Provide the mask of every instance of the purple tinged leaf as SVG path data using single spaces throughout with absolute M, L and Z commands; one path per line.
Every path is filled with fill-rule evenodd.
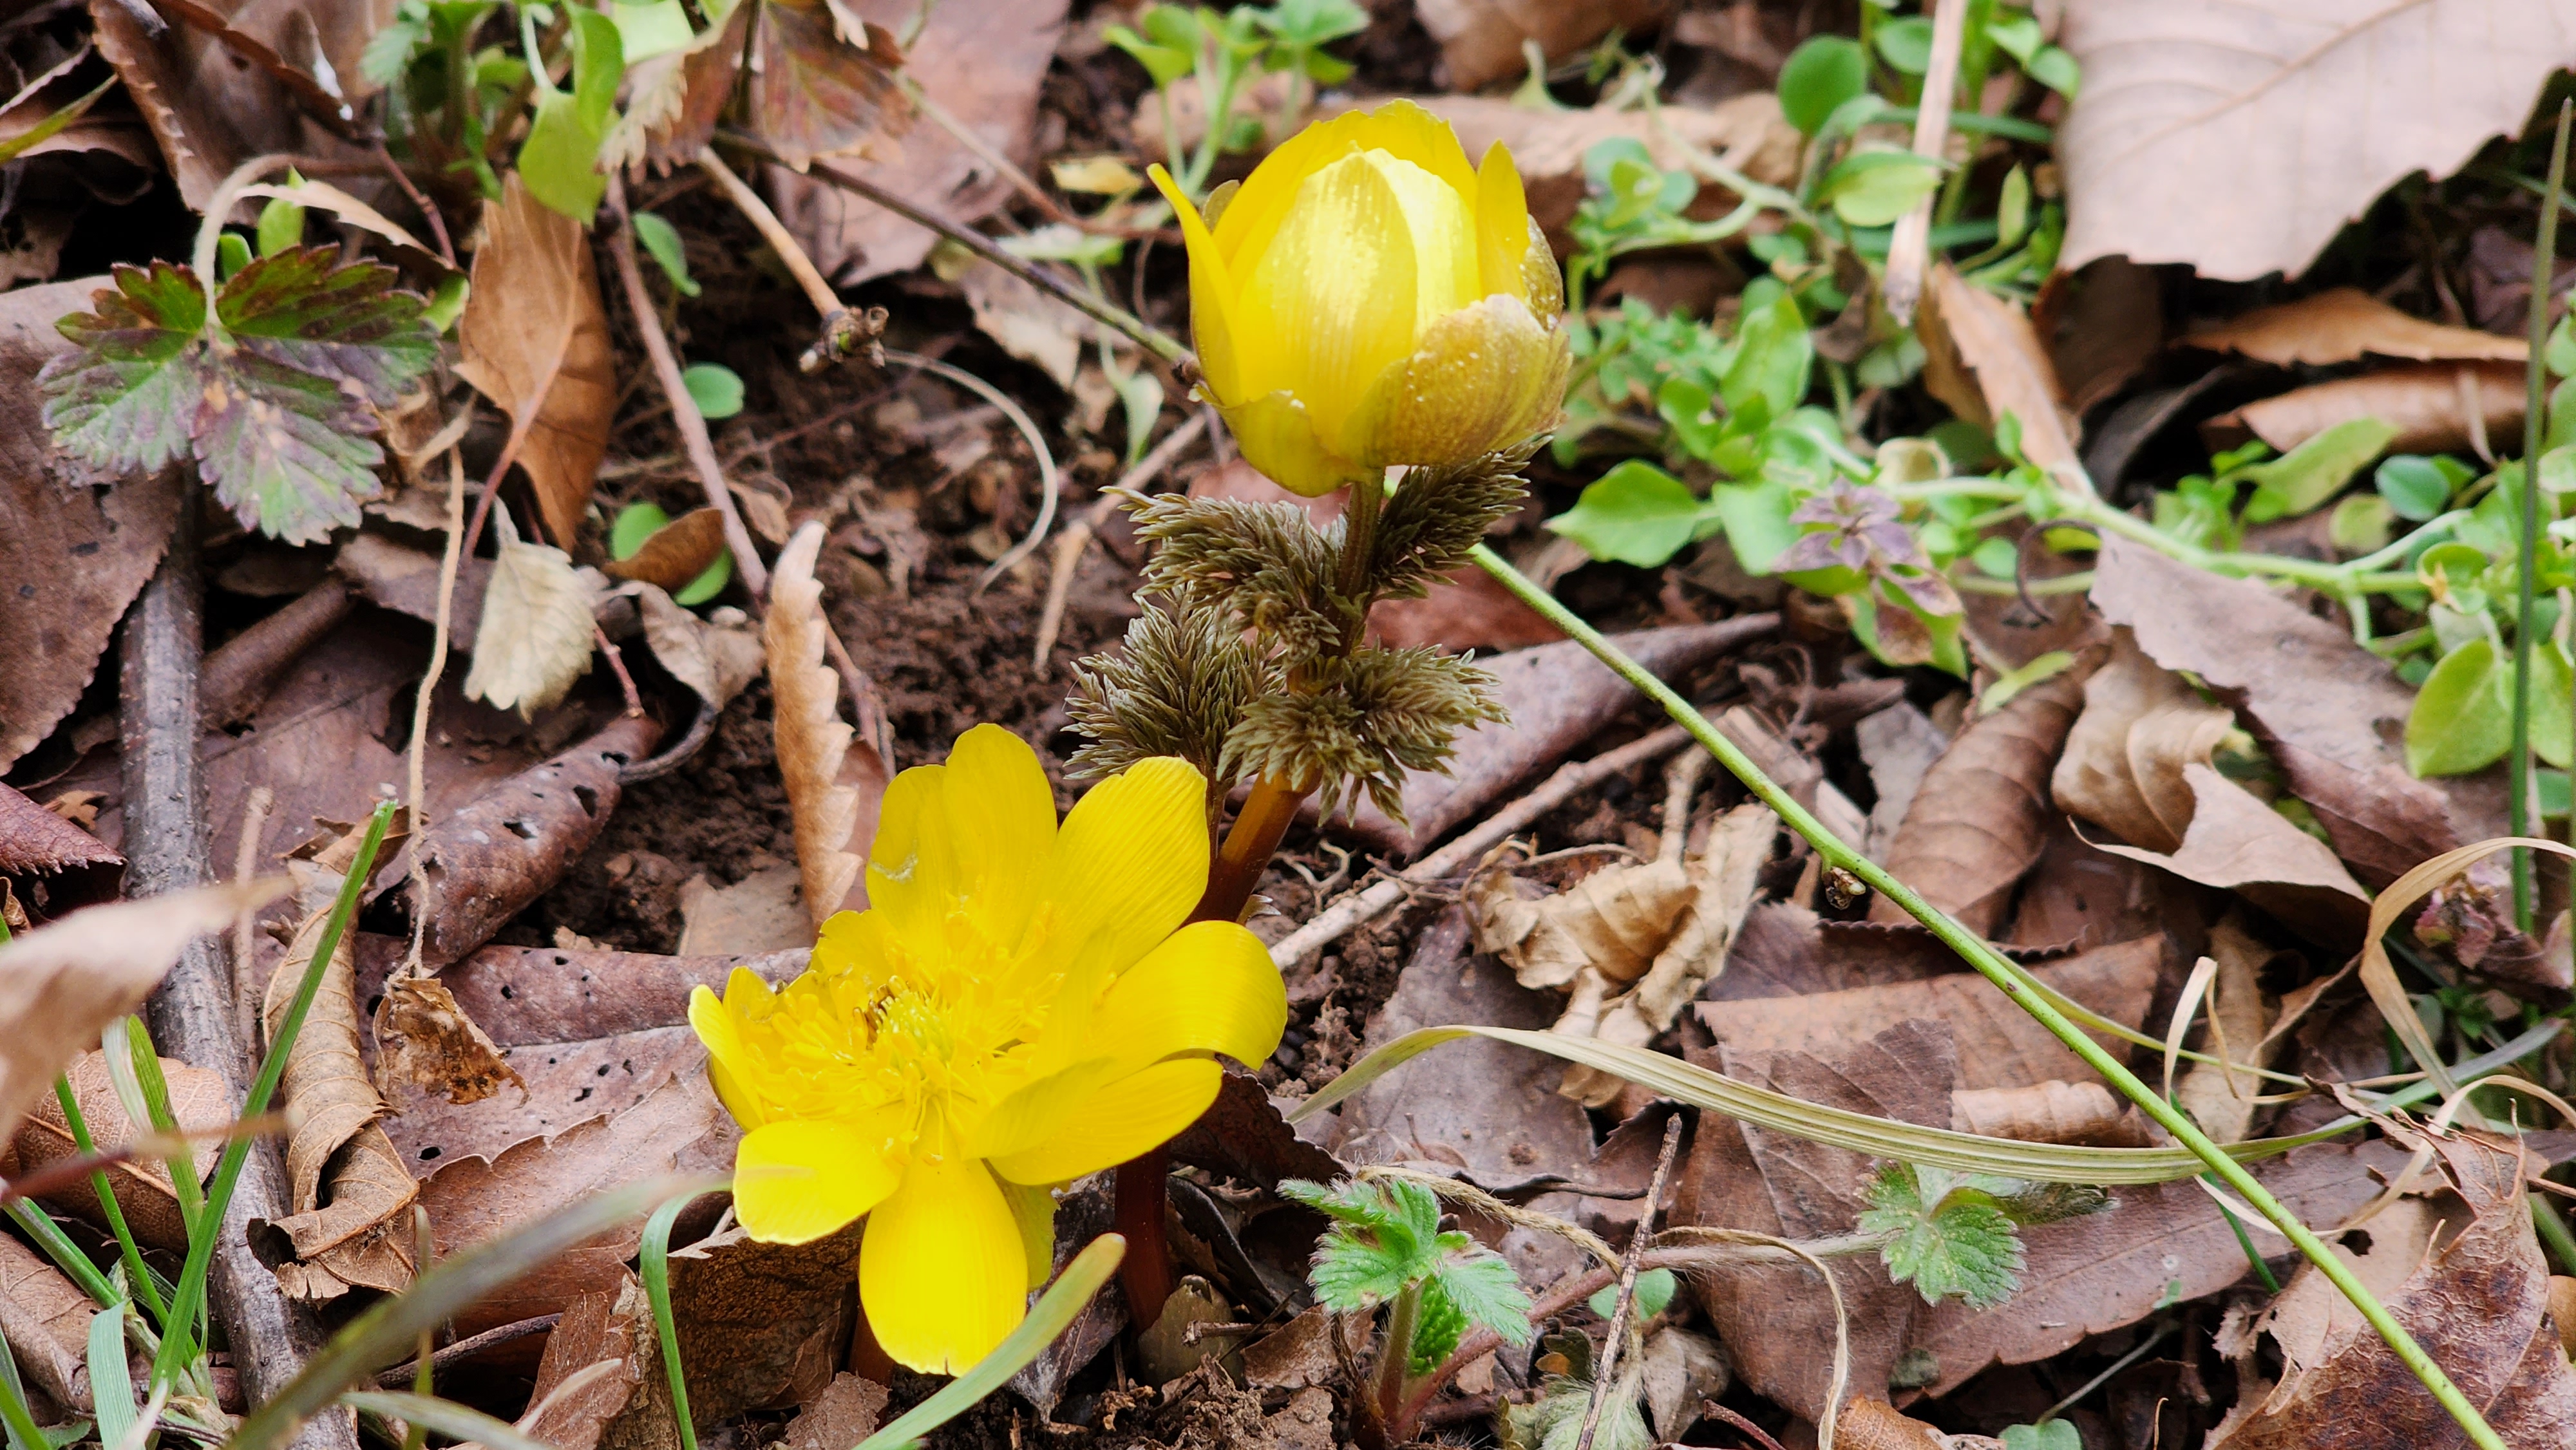
M 155 471 L 185 456 L 199 402 L 205 298 L 192 270 L 157 261 L 148 269 L 120 264 L 113 271 L 114 288 L 93 293 L 94 312 L 69 315 L 56 325 L 76 350 L 49 359 L 36 380 L 45 399 L 43 417 L 62 450 L 105 472 L 126 473 Z
M 1961 604 L 1950 582 L 1938 573 L 1912 568 L 1885 569 L 1882 576 L 1925 614 L 1937 618 L 1961 614 Z
M 326 378 L 352 383 L 380 406 L 390 406 L 406 386 L 430 367 L 436 356 L 436 336 L 423 320 L 425 298 L 397 287 L 398 275 L 391 267 L 365 262 L 340 265 L 335 247 L 298 247 L 251 262 L 225 284 L 217 298 L 217 319 L 246 352 Z
M 1847 558 L 1845 547 L 1850 541 L 1830 530 L 1806 533 L 1796 541 L 1773 562 L 1771 568 L 1774 573 L 1797 573 L 1840 566 L 1857 567 L 1866 561 L 1865 551 L 1851 550 L 1861 556 L 1857 559 Z
M 750 92 L 753 125 L 788 164 L 801 170 L 811 158 L 848 152 L 882 133 L 900 131 L 909 118 L 909 108 L 890 71 L 902 58 L 890 35 L 870 26 L 864 47 L 841 35 L 828 5 L 815 0 L 771 0 L 760 6 L 753 46 L 754 64 Z
M 323 541 L 335 527 L 355 526 L 360 519 L 358 501 L 381 491 L 374 469 L 383 461 L 380 447 L 368 436 L 376 425 L 365 406 L 332 380 L 245 350 L 231 349 L 209 355 L 193 437 L 203 478 L 245 524 L 292 544 Z

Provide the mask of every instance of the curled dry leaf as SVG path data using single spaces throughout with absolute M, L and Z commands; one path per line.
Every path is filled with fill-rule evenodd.
M 712 564 L 726 548 L 721 511 L 708 505 L 685 513 L 654 531 L 633 556 L 605 564 L 605 572 L 616 579 L 646 581 L 665 591 L 681 590 Z
M 553 885 L 588 846 L 618 804 L 621 768 L 648 755 L 662 728 L 648 717 L 621 716 L 582 743 L 513 775 L 427 830 L 413 846 L 421 861 L 420 881 L 404 888 L 412 919 L 424 922 L 424 964 L 433 971 L 472 952 L 520 910 Z
M 375 1081 L 386 1086 L 397 1083 L 436 1093 L 459 1106 L 493 1098 L 505 1084 L 526 1092 L 526 1085 L 481 1027 L 463 1010 L 448 987 L 435 977 L 398 975 L 388 980 L 372 1026 L 379 1049 Z
M 721 708 L 763 671 L 764 653 L 760 637 L 740 611 L 723 606 L 704 619 L 675 603 L 661 587 L 639 582 L 630 586 L 638 600 L 645 640 L 665 670 L 699 696 L 709 708 Z
M 1659 0 L 1614 0 L 1601 4 L 1580 3 L 1576 0 L 1415 0 L 1415 12 L 1424 29 L 1440 44 L 1450 89 L 1472 91 L 1525 70 L 1524 44 L 1535 44 L 1551 61 L 1576 53 L 1615 29 L 1633 33 L 1658 27 L 1667 14 Z
M 590 670 L 593 655 L 595 588 L 561 548 L 516 540 L 503 515 L 502 541 L 492 567 L 474 640 L 472 664 L 465 683 L 466 694 L 503 709 L 517 708 L 525 719 L 562 701 L 574 682 Z
M 2327 845 L 2309 836 L 2214 766 L 2212 752 L 2234 725 L 2233 712 L 2209 702 L 2138 649 L 2133 631 L 2117 630 L 2111 658 L 2084 686 L 2085 706 L 2051 780 L 2058 805 L 2116 833 L 2128 844 L 2098 843 L 2103 850 L 2160 867 L 2194 882 L 2241 892 L 2275 916 L 2332 945 L 2350 947 L 2367 912 L 2367 896 Z
M 821 609 L 821 587 L 812 574 L 825 531 L 813 522 L 794 535 L 776 561 L 763 631 L 772 690 L 777 761 L 792 809 L 804 899 L 815 928 L 864 888 L 860 882 L 863 853 L 873 834 L 873 821 L 862 820 L 862 790 L 848 778 L 853 756 L 874 759 L 872 749 L 850 750 L 853 731 L 838 715 L 839 680 L 823 662 L 825 625 Z
M 95 838 L 56 813 L 6 785 L 0 783 L 0 876 L 48 875 L 78 866 L 121 863 L 122 858 Z
M 2448 177 L 2492 137 L 2520 129 L 2545 78 L 2570 60 L 2576 9 L 2564 0 L 2439 0 L 2431 5 L 2388 0 L 2320 9 L 2298 0 L 2221 7 L 2125 5 L 2115 0 L 2081 0 L 2067 7 L 2060 41 L 2083 68 L 2083 86 L 2057 136 L 2070 208 L 2061 265 L 2072 268 L 2104 255 L 2122 254 L 2139 263 L 2190 263 L 2202 276 L 2239 281 L 2303 271 L 2338 230 L 2391 184 L 2413 172 Z M 2388 114 L 2391 95 L 2442 96 L 2446 103 Z
M 2490 362 L 2410 365 L 2385 368 L 2358 376 L 2298 388 L 2214 417 L 2203 427 L 2217 434 L 2240 427 L 2283 453 L 2336 425 L 2361 418 L 2375 418 L 2398 428 L 2389 451 L 2431 453 L 2467 448 L 2479 440 L 2511 440 L 2519 437 L 2525 404 L 2523 364 Z
M 906 74 L 937 104 L 988 147 L 1024 165 L 1029 161 L 1041 79 L 1051 63 L 1064 29 L 1067 0 L 945 0 L 924 14 L 914 0 L 858 0 L 843 7 L 883 26 L 920 29 L 904 59 Z M 784 166 L 767 169 L 775 209 L 827 275 L 845 285 L 916 268 L 937 241 L 935 234 L 858 197 Z M 864 166 L 869 180 L 929 210 L 967 224 L 984 217 L 1013 193 L 982 157 L 943 128 L 916 126 L 902 139 L 900 153 Z
M 516 1427 L 539 1443 L 561 1450 L 594 1450 L 609 1424 L 645 1393 L 644 1385 L 662 1374 L 649 1303 L 639 1280 L 621 1267 L 612 1284 L 574 1299 L 549 1333 L 526 1409 Z M 678 1438 L 665 1409 L 663 1430 L 670 1441 Z
M 864 1441 L 877 1427 L 887 1406 L 888 1390 L 873 1380 L 846 1372 L 836 1375 L 825 1391 L 802 1409 L 781 1434 L 784 1450 L 845 1450 Z
M 642 160 L 663 174 L 692 163 L 713 136 L 716 125 L 733 97 L 748 27 L 758 6 L 736 5 L 719 22 L 697 33 L 688 44 L 629 62 L 626 72 L 628 103 L 600 147 L 602 164 L 631 167 Z
M 2073 724 L 2089 670 L 2080 664 L 2021 691 L 2001 710 L 1969 725 L 1926 773 L 1888 851 L 1885 867 L 1931 902 L 1980 935 L 1991 935 L 2003 924 L 2016 885 L 2042 853 L 2050 811 L 2046 795 L 2049 772 Z M 1880 897 L 1871 903 L 1869 920 L 1894 924 L 1912 920 L 1898 905 Z
M 1487 874 L 1467 899 L 1476 949 L 1500 955 L 1524 988 L 1567 987 L 1587 968 L 1620 985 L 1638 979 L 1670 940 L 1681 914 L 1697 893 L 1681 861 L 1665 859 L 1647 863 L 1610 866 L 1589 874 L 1561 893 L 1529 899 L 1521 893 L 1532 886 L 1500 871 Z
M 362 1061 L 353 933 L 343 932 L 288 1054 L 280 1100 L 294 1122 L 286 1147 L 291 1214 L 274 1225 L 292 1244 L 296 1261 L 276 1266 L 289 1296 L 310 1301 L 333 1299 L 354 1286 L 397 1292 L 409 1286 L 414 1270 L 408 1209 L 416 1187 L 379 1122 L 386 1112 Z M 268 981 L 261 1015 L 266 1036 L 275 1041 L 316 951 L 360 838 L 352 829 L 304 860 L 291 861 L 301 918 L 293 939 Z
M 0 658 L 11 662 L 0 674 L 0 769 L 5 769 L 50 734 L 78 702 L 119 620 L 158 563 L 179 513 L 180 480 L 175 472 L 128 480 L 106 491 L 66 487 L 62 459 L 53 451 L 32 380 L 45 362 L 69 349 L 53 326 L 58 317 L 87 310 L 92 292 L 110 279 L 92 278 L 0 292 L 0 576 L 13 581 L 8 607 L 0 610 Z
M 2051 356 L 2028 317 L 2016 305 L 1962 279 L 1945 263 L 1932 270 L 1920 332 L 1926 348 L 1925 385 L 1958 415 L 1990 429 L 2008 414 L 2019 421 L 2023 455 L 2070 486 L 2089 489 L 2076 447 L 2078 424 L 2070 412 Z
M 2252 1100 L 2268 1091 L 2263 1080 L 2225 1065 L 2237 1064 L 2260 1069 L 2270 1065 L 2273 1006 L 2260 987 L 2260 974 L 2277 953 L 2246 931 L 2240 919 L 2232 913 L 2212 927 L 2209 953 L 2218 968 L 2209 989 L 2206 1009 L 2208 1026 L 2201 1049 L 2225 1062 L 2192 1064 L 2175 1089 L 2175 1100 L 2214 1140 L 2225 1144 L 2248 1138 L 2258 1105 Z
M 2318 366 L 2352 362 L 2367 356 L 2428 362 L 2490 360 L 2520 363 L 2527 357 L 2528 340 L 2465 327 L 2437 324 L 2413 317 L 2359 289 L 2344 286 L 2274 306 L 2260 308 L 2211 327 L 2196 330 L 2182 339 L 2183 344 L 2212 351 L 2233 352 L 2281 366 Z
M 2435 1154 L 2448 1185 L 2469 1209 L 2470 1223 L 2432 1251 L 2383 1301 L 2508 1444 L 2563 1444 L 2576 1420 L 2576 1376 L 2547 1312 L 2549 1275 L 2525 1199 L 2522 1149 L 2463 1134 L 2419 1139 Z M 2209 1441 L 2213 1450 L 2384 1450 L 2459 1442 L 2457 1427 L 2356 1311 L 2330 1304 L 2323 1325 L 2284 1343 L 2282 1380 L 2258 1399 L 2251 1386 Z M 2320 1275 L 2303 1265 L 2292 1287 Z M 2366 1416 L 2349 1413 L 2355 1404 L 2373 1407 Z
M 2107 1145 L 2124 1135 L 2125 1106 L 2098 1082 L 2074 1083 L 2052 1080 L 2023 1087 L 1954 1090 L 1951 1097 L 1951 1126 L 1959 1131 L 2039 1143 Z
M 280 877 L 245 884 L 208 887 L 82 909 L 0 945 L 0 1020 L 10 1027 L 0 1038 L 0 1142 L 13 1137 L 17 1122 L 80 1053 L 94 1048 L 108 1022 L 136 1010 L 192 939 L 228 927 L 237 916 L 281 895 L 288 884 Z
M 188 1240 L 165 1160 L 155 1157 L 125 1161 L 106 1169 L 111 1192 L 140 1243 L 157 1248 L 184 1252 Z M 94 1144 L 103 1150 L 121 1147 L 135 1134 L 99 1053 L 91 1050 L 74 1061 L 66 1074 Z M 161 1060 L 173 1118 L 183 1130 L 218 1129 L 232 1120 L 232 1105 L 221 1074 L 170 1059 Z M 21 1122 L 9 1147 L 15 1154 L 18 1174 L 76 1154 L 77 1143 L 55 1097 L 48 1093 Z M 102 1225 L 106 1221 L 87 1178 L 44 1196 L 46 1204 Z M 192 1154 L 200 1179 L 214 1167 L 221 1143 L 209 1137 L 195 1143 Z
M 2501 834 L 2504 800 L 2494 781 L 2471 778 L 2419 781 L 2407 771 L 2397 742 L 2415 696 L 2386 662 L 2354 643 L 2343 626 L 2318 618 L 2253 582 L 2223 578 L 2178 562 L 2145 546 L 2105 536 L 2090 597 L 2107 622 L 2131 626 L 2141 652 L 2166 669 L 2191 673 L 2235 710 L 2284 772 L 2290 792 L 2308 805 L 2325 828 L 2335 853 L 2366 886 L 2383 886 L 2421 861 L 2471 841 Z
M 470 297 L 459 321 L 459 374 L 511 417 L 518 462 L 534 487 L 547 533 L 554 545 L 571 545 L 607 445 L 617 386 L 612 345 L 588 239 L 580 224 L 534 199 L 513 169 L 498 203 L 487 206 L 481 243 L 473 262 Z

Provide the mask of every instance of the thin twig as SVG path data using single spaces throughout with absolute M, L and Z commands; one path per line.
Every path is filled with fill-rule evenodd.
M 711 505 L 719 510 L 727 541 L 746 586 L 756 599 L 766 597 L 768 574 L 728 489 L 703 416 L 686 390 L 681 369 L 660 324 L 637 261 L 621 176 L 611 173 L 608 192 L 610 249 L 633 317 L 689 458 Z
M 431 653 L 426 675 L 416 692 L 408 761 L 407 785 L 411 832 L 420 837 L 429 824 L 425 811 L 425 755 L 434 694 L 441 680 L 450 653 L 454 597 L 463 549 L 463 504 L 465 477 L 460 450 L 451 445 L 447 452 L 449 479 L 445 523 L 446 539 L 441 562 Z M 414 912 L 412 939 L 402 974 L 424 975 L 423 945 L 428 913 Z M 409 872 L 416 900 L 427 900 L 426 857 L 416 842 L 412 848 Z
M 922 227 L 959 243 L 975 254 L 1124 335 L 1177 368 L 1197 366 L 1187 347 L 1132 315 L 1005 250 L 988 237 L 960 223 L 924 209 L 858 175 L 819 158 L 811 162 L 807 173 L 841 189 L 849 190 Z M 724 129 L 716 138 L 724 143 L 774 162 L 776 153 L 755 136 Z
M 1120 492 L 1141 489 L 1153 481 L 1205 432 L 1209 413 L 1204 410 L 1193 413 L 1096 500 L 1083 516 L 1058 538 L 1052 559 L 1049 585 L 1036 632 L 1033 665 L 1041 679 L 1048 675 L 1052 650 L 1058 636 L 1076 568 L 1093 538 L 1117 506 Z
M 1683 1127 L 1682 1114 L 1675 1112 L 1667 1118 L 1660 1154 L 1619 1278 L 1613 1314 L 1607 1327 L 1602 1355 L 1594 1371 L 1591 1395 L 1574 1450 L 1591 1450 L 1608 1397 L 1620 1349 L 1632 1327 L 1638 1267 L 1652 1234 L 1652 1227 L 1660 1207 L 1663 1190 L 1673 1167 Z
M 1035 551 L 1051 527 L 1061 492 L 1060 472 L 1038 426 L 1017 401 L 982 378 L 939 359 L 895 349 L 885 349 L 885 356 L 891 361 L 927 370 L 977 394 L 996 407 L 1018 430 L 1032 452 L 1040 470 L 1042 498 L 1037 518 L 1023 540 L 993 562 L 979 577 L 970 591 L 970 598 L 980 594 L 1002 574 Z
M 1703 1412 L 1705 1416 L 1716 1418 L 1743 1433 L 1753 1437 L 1764 1450 L 1784 1450 L 1778 1441 L 1742 1415 L 1709 1399 L 1703 1399 Z
M 245 977 L 255 958 L 255 912 L 245 911 L 236 918 L 229 971 L 233 1001 L 244 1041 L 256 1040 L 256 1011 Z M 253 788 L 247 797 L 234 861 L 234 882 L 246 886 L 256 875 L 257 861 L 274 801 L 274 793 L 267 785 Z
M 1912 141 L 1912 152 L 1937 166 L 1948 143 L 1952 105 L 1970 0 L 1926 0 L 1934 19 L 1930 55 Z M 1909 325 L 1920 300 L 1929 256 L 1929 231 L 1937 189 L 1929 189 L 1898 221 L 1891 239 L 1883 287 L 1887 313 L 1900 326 Z
M 459 265 L 442 215 L 437 207 L 422 193 L 392 156 L 381 137 L 374 142 L 374 155 L 380 165 L 421 214 L 439 250 L 440 259 L 452 270 L 458 269 Z
M 456 1363 L 497 1345 L 551 1330 L 562 1317 L 560 1311 L 514 1322 L 478 1333 L 437 1350 L 430 1358 L 432 1369 L 442 1371 Z M 391 1386 L 409 1380 L 420 1366 L 416 1358 L 377 1374 L 376 1381 L 380 1386 Z
M 882 307 L 853 313 L 842 301 L 801 244 L 754 189 L 737 174 L 709 147 L 701 147 L 695 161 L 717 183 L 736 208 L 753 224 L 800 287 L 818 315 L 820 335 L 798 360 L 801 372 L 817 372 L 825 365 L 869 351 L 880 367 L 884 359 L 878 343 L 887 319 Z

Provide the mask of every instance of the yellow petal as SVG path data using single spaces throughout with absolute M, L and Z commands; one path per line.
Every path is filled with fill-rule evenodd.
M 1068 972 L 1095 965 L 1109 975 L 1127 969 L 1181 925 L 1206 889 L 1209 852 L 1205 778 L 1184 760 L 1162 757 L 1146 760 L 1091 788 L 1067 815 L 1045 890 L 1069 951 Z
M 1276 149 L 1252 172 L 1213 229 L 1221 254 L 1238 272 L 1265 253 L 1296 193 L 1307 177 L 1353 151 L 1381 150 L 1423 169 L 1455 190 L 1473 213 L 1479 183 L 1450 124 L 1411 101 L 1395 100 L 1372 111 L 1350 113 L 1310 126 Z
M 1526 304 L 1511 296 L 1492 296 L 1433 322 L 1419 349 L 1380 378 L 1353 429 L 1365 437 L 1361 460 L 1377 464 L 1457 464 L 1521 440 L 1552 412 L 1563 394 L 1568 349 L 1562 330 L 1543 329 Z
M 1259 355 L 1246 357 L 1246 388 L 1252 392 L 1291 391 L 1304 406 L 1318 438 L 1335 447 L 1371 381 L 1414 347 L 1418 263 L 1401 199 L 1380 168 L 1355 152 L 1318 171 L 1304 181 L 1274 240 L 1243 279 L 1235 321 L 1240 335 Z
M 1411 162 L 1379 149 L 1363 155 L 1396 192 L 1416 257 L 1415 324 L 1417 332 L 1436 319 L 1486 295 L 1480 274 L 1477 220 L 1466 195 L 1447 182 Z
M 1288 1017 L 1282 978 L 1266 947 L 1252 933 L 1231 922 L 1199 922 L 1174 933 L 1113 985 L 1096 1022 L 1096 1037 L 1113 1046 L 1122 1065 L 1133 1070 L 1180 1052 L 1219 1052 L 1255 1068 L 1276 1051 Z
M 1565 313 L 1565 290 L 1563 272 L 1536 217 L 1527 217 L 1526 222 L 1527 243 L 1523 256 L 1524 290 L 1526 299 L 1539 320 L 1551 329 L 1556 327 Z
M 1051 1184 L 1069 1181 L 1128 1160 L 1163 1143 L 1195 1121 L 1214 1100 L 1222 1079 L 1221 1069 L 1209 1058 L 1184 1058 L 1156 1064 L 1100 1088 L 1082 1102 L 1056 1137 L 1034 1148 L 991 1161 L 994 1171 L 1011 1181 L 1026 1184 Z
M 733 1190 L 736 1211 L 748 1235 L 762 1242 L 800 1244 L 827 1236 L 878 1206 L 908 1174 L 887 1154 L 887 1134 L 892 1119 L 881 1113 L 860 1121 L 802 1120 L 774 1122 L 755 1129 L 739 1144 Z
M 1244 460 L 1264 475 L 1293 492 L 1310 497 L 1322 496 L 1374 472 L 1328 452 L 1303 405 L 1286 392 L 1273 392 L 1221 410 Z
M 885 911 L 892 931 L 914 944 L 938 939 L 949 912 L 960 902 L 973 902 L 976 922 L 997 941 L 1015 942 L 1034 902 L 1034 876 L 1052 850 L 1055 823 L 1052 791 L 1030 747 L 999 726 L 981 725 L 960 736 L 946 764 L 904 770 L 888 789 L 866 871 L 871 908 Z
M 739 1124 L 747 1130 L 760 1128 L 768 1117 L 756 1093 L 749 1090 L 742 1078 L 757 1075 L 741 1037 L 737 1019 L 708 987 L 700 985 L 693 988 L 689 1000 L 689 1018 L 691 1026 L 709 1052 L 709 1076 L 721 1101 Z M 735 975 L 760 980 L 746 968 L 736 967 Z
M 1235 287 L 1229 266 L 1199 213 L 1160 164 L 1149 166 L 1149 175 L 1177 215 L 1185 240 L 1189 264 L 1193 340 L 1210 393 L 1220 405 L 1244 397 L 1233 313 Z
M 1498 140 L 1489 147 L 1479 171 L 1476 198 L 1476 219 L 1482 291 L 1487 295 L 1504 294 L 1530 302 L 1529 281 L 1525 268 L 1530 222 L 1522 180 L 1506 147 Z
M 1049 1187 L 1020 1185 L 1004 1180 L 996 1181 L 1015 1218 L 1026 1257 L 1027 1282 L 1033 1287 L 1047 1282 L 1054 1274 L 1054 1220 L 1057 1204 L 1053 1191 Z
M 1030 1259 L 1016 1214 L 984 1164 L 968 1158 L 912 1163 L 899 1189 L 870 1216 L 861 1248 L 860 1288 L 871 1331 L 892 1359 L 922 1373 L 960 1374 L 991 1351 L 1023 1317 Z
M 1134 1067 L 1106 1056 L 1095 1056 L 1043 1076 L 1012 1092 L 976 1123 L 967 1150 L 969 1157 L 989 1158 L 1021 1152 L 1044 1141 L 1059 1129 L 1077 1104 L 1100 1086 Z M 1098 1034 L 1065 1032 L 1058 1030 L 1077 1052 L 1099 1050 Z

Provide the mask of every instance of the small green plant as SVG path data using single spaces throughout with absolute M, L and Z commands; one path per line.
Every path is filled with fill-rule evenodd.
M 1380 1420 L 1391 1419 L 1416 1384 L 1439 1370 L 1471 1326 L 1490 1330 L 1512 1345 L 1529 1341 L 1531 1302 L 1508 1263 L 1463 1232 L 1441 1230 L 1439 1201 L 1428 1188 L 1399 1178 L 1331 1185 L 1292 1180 L 1280 1184 L 1281 1194 L 1327 1214 L 1334 1222 L 1319 1243 L 1308 1278 L 1321 1305 L 1346 1315 L 1389 1309 L 1371 1370 L 1370 1398 Z
M 1193 199 L 1203 196 L 1219 156 L 1256 150 L 1266 130 L 1261 118 L 1237 112 L 1238 102 L 1264 75 L 1278 73 L 1289 78 L 1274 127 L 1279 140 L 1293 130 L 1312 86 L 1333 84 L 1347 77 L 1352 67 L 1324 51 L 1324 46 L 1365 29 L 1369 15 L 1352 0 L 1282 0 L 1264 9 L 1241 4 L 1221 13 L 1211 7 L 1156 4 L 1145 9 L 1136 28 L 1110 26 L 1105 38 L 1143 66 L 1155 84 L 1168 161 L 1185 193 Z M 1173 87 L 1194 76 L 1205 120 L 1198 146 L 1184 162 Z
M 1867 1189 L 1868 1209 L 1859 1217 L 1858 1234 L 1876 1242 L 1883 1262 L 1896 1283 L 1912 1283 L 1928 1304 L 1955 1296 L 1978 1310 L 2001 1304 L 2017 1290 L 2025 1261 L 2019 1231 L 2022 1227 L 2100 1211 L 2109 1205 L 2099 1190 L 2063 1185 L 2044 1185 L 1903 1163 L 1884 1164 Z

